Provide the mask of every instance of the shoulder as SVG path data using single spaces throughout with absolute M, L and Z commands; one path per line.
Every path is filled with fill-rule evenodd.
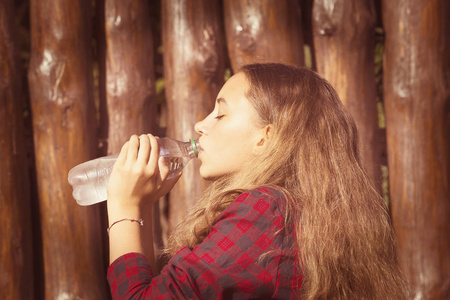
M 276 204 L 280 206 L 285 206 L 286 202 L 286 195 L 282 192 L 281 188 L 274 186 L 262 186 L 257 188 L 256 188 L 243 193 L 238 196 L 235 201 L 238 202 L 251 202 L 257 199 Z
M 235 200 L 217 217 L 216 222 L 219 222 L 224 219 L 231 217 L 239 217 L 247 219 L 247 220 L 264 219 L 271 221 L 275 219 L 283 220 L 286 214 L 286 199 L 285 195 L 280 188 L 269 186 L 262 186 L 257 188 L 244 192 L 237 196 Z
M 235 200 L 234 203 L 242 203 L 253 206 L 256 210 L 264 210 L 270 207 L 284 212 L 286 207 L 286 197 L 280 188 L 272 186 L 262 186 L 240 194 Z

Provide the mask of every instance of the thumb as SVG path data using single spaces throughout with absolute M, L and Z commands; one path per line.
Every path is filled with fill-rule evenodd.
M 158 187 L 157 199 L 158 199 L 168 193 L 173 187 L 182 175 L 182 172 L 177 173 L 179 174 L 174 174 L 169 177 L 170 173 L 170 169 L 166 158 L 162 157 L 160 157 L 158 161 L 159 170 L 160 170 L 159 174 L 161 174 L 157 177 L 157 181 L 156 183 Z

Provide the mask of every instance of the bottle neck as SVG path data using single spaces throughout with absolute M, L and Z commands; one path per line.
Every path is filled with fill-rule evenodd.
M 198 139 L 192 139 L 188 142 L 184 143 L 185 148 L 187 153 L 189 157 L 194 158 L 198 157 L 198 156 L 200 149 L 200 145 Z

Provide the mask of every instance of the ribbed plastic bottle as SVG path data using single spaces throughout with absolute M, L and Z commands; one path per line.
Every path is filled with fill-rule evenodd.
M 95 204 L 107 200 L 107 192 L 106 192 L 108 181 L 114 165 L 117 159 L 118 155 L 113 155 L 99 158 L 85 162 L 76 166 L 69 171 L 68 176 L 68 181 L 73 188 L 73 196 L 79 205 L 85 206 Z M 169 178 L 179 174 L 186 164 L 193 158 L 197 157 L 200 150 L 200 146 L 197 140 L 192 139 L 188 142 L 183 142 L 168 138 L 159 138 L 158 142 L 160 150 L 159 155 L 165 157 L 170 169 Z

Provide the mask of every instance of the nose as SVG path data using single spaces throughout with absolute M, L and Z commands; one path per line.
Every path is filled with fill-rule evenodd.
M 204 120 L 197 122 L 194 127 L 195 131 L 199 134 L 203 135 L 205 132 L 205 118 Z

